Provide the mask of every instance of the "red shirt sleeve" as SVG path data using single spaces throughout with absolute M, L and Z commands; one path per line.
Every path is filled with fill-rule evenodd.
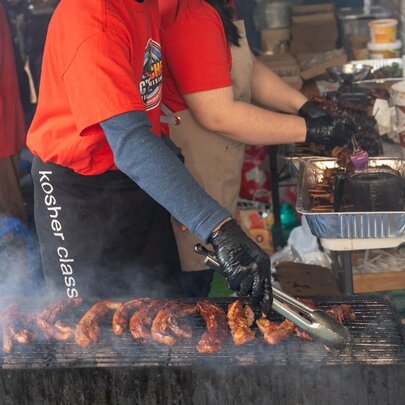
M 174 80 L 179 91 L 184 94 L 231 86 L 232 84 L 230 73 L 231 65 L 231 57 L 221 21 L 213 9 L 203 8 L 198 16 L 196 11 L 182 15 L 181 11 L 172 25 L 169 21 L 161 30 L 162 48 L 170 74 Z
M 63 80 L 69 103 L 77 128 L 81 134 L 86 129 L 98 123 L 121 113 L 136 110 L 146 111 L 140 94 L 138 84 L 142 75 L 143 59 L 143 50 L 131 49 L 127 41 L 117 33 L 100 31 L 84 41 L 77 50 L 76 54 L 63 76 Z M 132 55 L 139 55 L 138 69 L 134 72 L 130 62 Z
M 25 128 L 23 112 L 21 104 L 13 51 L 11 38 L 9 33 L 8 22 L 0 1 L 0 159 L 17 154 L 23 146 L 25 142 Z

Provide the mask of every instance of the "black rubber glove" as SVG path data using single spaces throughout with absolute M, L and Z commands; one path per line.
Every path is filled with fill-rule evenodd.
M 250 295 L 254 303 L 261 305 L 262 311 L 267 314 L 271 308 L 272 302 L 271 274 L 270 267 L 270 260 L 267 254 L 243 232 L 236 222 L 232 219 L 225 223 L 219 230 L 212 233 L 209 240 L 213 247 L 218 260 L 231 289 L 238 292 L 242 296 Z
M 305 118 L 307 127 L 306 144 L 313 143 L 332 147 L 337 146 L 344 146 L 348 144 L 351 138 L 356 133 L 356 125 L 349 119 L 335 119 L 330 116 L 323 116 L 315 118 Z
M 356 131 L 357 127 L 351 119 L 335 119 L 324 109 L 316 104 L 312 103 L 308 101 L 302 106 L 297 114 L 305 119 L 307 127 L 306 142 L 307 144 L 312 143 L 334 147 L 347 145 Z
M 304 118 L 316 118 L 324 116 L 328 116 L 331 117 L 331 115 L 324 109 L 318 105 L 309 101 L 305 102 L 298 112 L 298 115 Z

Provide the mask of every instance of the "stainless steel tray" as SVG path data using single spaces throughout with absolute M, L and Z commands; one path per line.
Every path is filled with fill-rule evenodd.
M 317 213 L 311 212 L 311 199 L 309 193 L 310 188 L 322 180 L 324 169 L 337 167 L 335 158 L 323 158 L 317 159 L 315 158 L 300 162 L 299 171 L 296 210 L 305 216 L 312 233 L 316 236 L 323 239 L 358 238 L 405 238 L 405 211 L 391 212 L 333 212 Z M 385 165 L 400 172 L 405 178 L 405 160 L 398 158 L 377 157 L 369 159 L 369 166 L 378 166 Z

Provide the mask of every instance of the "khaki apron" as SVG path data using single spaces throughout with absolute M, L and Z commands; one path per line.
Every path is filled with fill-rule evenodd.
M 218 133 L 207 130 L 200 126 L 194 119 L 190 111 L 186 110 L 171 115 L 166 107 L 162 105 L 162 111 L 167 115 L 170 131 L 170 138 L 180 148 L 185 158 L 185 165 L 195 180 L 209 195 L 234 214 L 240 190 L 241 172 L 244 156 L 244 144 L 232 140 Z M 250 102 L 251 98 L 250 86 L 253 61 L 247 41 L 243 21 L 237 21 L 237 25 L 241 34 L 240 47 L 231 46 L 232 58 L 232 67 L 231 74 L 235 100 Z M 183 227 L 176 219 L 172 217 L 172 224 L 178 248 L 182 271 L 195 271 L 207 269 L 202 257 L 194 252 L 194 245 L 202 242 Z

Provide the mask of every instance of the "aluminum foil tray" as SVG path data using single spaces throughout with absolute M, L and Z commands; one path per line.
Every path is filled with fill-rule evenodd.
M 348 63 L 355 64 L 361 64 L 371 66 L 372 68 L 371 72 L 373 72 L 381 68 L 388 66 L 392 66 L 393 64 L 397 64 L 401 67 L 403 67 L 403 63 L 402 58 L 389 58 L 385 59 L 372 59 L 358 60 L 354 60 Z
M 309 193 L 309 189 L 322 179 L 325 168 L 332 168 L 337 167 L 335 158 L 317 158 L 301 161 L 299 169 L 296 210 L 305 216 L 312 233 L 316 236 L 322 239 L 334 239 L 347 238 L 351 239 L 360 238 L 405 238 L 405 211 L 391 212 L 333 212 L 317 213 L 311 212 L 311 199 Z M 369 159 L 369 166 L 380 166 L 385 165 L 400 172 L 405 178 L 405 160 L 398 158 L 377 157 Z

